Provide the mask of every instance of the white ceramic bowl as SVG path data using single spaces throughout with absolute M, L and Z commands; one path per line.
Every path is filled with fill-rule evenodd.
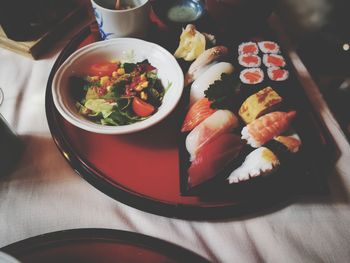
M 167 50 L 156 44 L 138 39 L 130 38 L 117 38 L 98 42 L 88 45 L 74 52 L 60 67 L 57 71 L 53 79 L 52 88 L 52 93 L 54 104 L 62 116 L 68 121 L 79 128 L 92 132 L 104 134 L 124 134 L 136 132 L 145 129 L 154 125 L 162 120 L 174 110 L 180 99 L 182 94 L 184 83 L 183 73 L 175 58 Z M 91 64 L 103 61 L 109 61 L 115 59 L 130 62 L 139 62 L 147 58 L 150 63 L 158 69 L 158 75 L 164 87 L 171 83 L 170 87 L 165 93 L 162 104 L 159 108 L 158 111 L 147 119 L 133 124 L 120 126 L 106 126 L 93 123 L 79 114 L 75 105 L 76 101 L 72 97 L 68 83 L 70 76 L 77 75 L 82 75 L 84 71 Z

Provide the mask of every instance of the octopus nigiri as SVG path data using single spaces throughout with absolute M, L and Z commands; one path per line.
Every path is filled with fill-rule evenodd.
M 188 171 L 188 184 L 190 188 L 197 186 L 214 177 L 219 173 L 237 157 L 241 150 L 244 145 L 243 141 L 236 135 L 230 133 L 220 134 L 216 139 L 202 147 L 193 161 Z
M 210 64 L 222 57 L 228 54 L 228 49 L 224 46 L 216 46 L 214 47 L 206 50 L 202 53 L 197 58 L 190 66 L 185 76 L 185 86 L 197 79 L 201 73 L 202 74 L 210 65 Z
M 287 113 L 285 112 L 276 112 L 278 111 L 264 115 L 250 123 L 242 129 L 242 139 L 245 139 L 252 147 L 257 148 L 261 146 L 274 137 L 279 135 L 287 129 L 292 119 L 295 117 L 296 113 L 295 111 L 291 111 Z
M 251 178 L 266 175 L 272 173 L 280 164 L 278 157 L 269 149 L 265 147 L 260 147 L 247 155 L 242 165 L 233 171 L 227 179 L 230 184 L 248 180 Z
M 220 135 L 229 132 L 238 126 L 238 120 L 234 113 L 228 110 L 218 110 L 203 121 L 196 127 L 190 132 L 186 138 L 186 148 L 189 153 L 191 157 L 190 160 L 194 160 L 198 151 L 199 151 L 201 147 L 208 143 Z
M 184 121 L 182 127 L 181 131 L 184 132 L 190 131 L 212 114 L 217 110 L 210 107 L 211 103 L 207 98 L 202 98 L 196 102 L 192 105 L 187 113 Z
M 247 155 L 242 165 L 233 171 L 227 179 L 231 183 L 238 183 L 249 179 L 255 177 L 267 175 L 271 173 L 277 169 L 283 161 L 283 157 L 280 161 L 279 157 L 281 157 L 278 153 L 278 148 L 275 148 L 272 152 L 272 150 L 266 147 L 259 147 Z M 295 134 L 291 136 L 278 136 L 273 139 L 284 145 L 290 154 L 295 154 L 299 149 L 301 142 L 298 135 Z
M 220 80 L 223 73 L 229 74 L 233 73 L 234 69 L 233 65 L 229 63 L 225 62 L 220 62 L 211 66 L 192 83 L 190 93 L 190 105 L 194 104 L 196 101 L 204 97 L 205 96 L 204 91 L 208 89 L 210 85 L 214 83 L 216 80 Z

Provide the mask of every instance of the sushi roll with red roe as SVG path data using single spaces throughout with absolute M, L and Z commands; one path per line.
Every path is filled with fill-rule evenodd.
M 242 83 L 249 84 L 257 84 L 262 82 L 264 78 L 264 72 L 259 68 L 249 68 L 242 70 L 240 74 L 240 78 L 242 82 Z
M 245 43 L 241 43 L 238 48 L 238 53 L 239 55 L 246 54 L 258 54 L 259 50 L 257 44 L 254 42 L 243 42 Z
M 258 43 L 258 45 L 260 49 L 263 53 L 267 53 L 276 54 L 280 52 L 280 48 L 278 44 L 272 41 L 262 41 Z
M 238 59 L 239 64 L 244 67 L 260 67 L 261 63 L 261 58 L 259 56 L 252 54 L 243 54 L 239 56 Z
M 283 57 L 283 56 L 275 54 L 264 54 L 263 59 L 263 61 L 266 67 L 285 67 L 286 63 L 284 58 Z
M 267 70 L 268 75 L 271 80 L 276 81 L 282 81 L 286 80 L 289 76 L 289 74 L 288 70 L 279 68 L 280 67 L 269 67 Z

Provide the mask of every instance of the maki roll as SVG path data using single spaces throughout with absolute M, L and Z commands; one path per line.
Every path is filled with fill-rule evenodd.
M 285 67 L 286 63 L 283 57 L 283 56 L 275 54 L 264 54 L 263 59 L 263 63 L 264 63 L 266 67 Z
M 263 53 L 269 53 L 276 54 L 280 52 L 280 48 L 278 44 L 272 41 L 262 41 L 258 43 L 258 45 L 260 49 Z
M 241 43 L 238 48 L 238 53 L 239 55 L 246 54 L 258 54 L 259 50 L 257 44 L 254 42 L 243 42 L 245 43 Z
M 239 64 L 243 66 L 244 67 L 260 67 L 261 63 L 261 60 L 259 56 L 252 54 L 243 54 L 239 56 L 238 59 Z
M 257 84 L 262 82 L 264 78 L 264 74 L 262 70 L 259 68 L 248 68 L 243 70 L 242 70 L 240 74 L 240 78 L 242 82 L 242 83 L 249 84 Z
M 289 76 L 289 72 L 287 70 L 279 68 L 280 67 L 269 67 L 267 71 L 269 78 L 274 81 L 282 81 L 286 80 Z
M 265 147 L 261 147 L 257 149 L 248 154 L 244 161 L 242 165 L 233 171 L 227 179 L 231 185 L 233 183 L 238 183 L 242 181 L 246 181 L 250 179 L 255 177 L 267 175 L 271 173 L 276 170 L 280 166 L 280 162 L 277 156 L 269 149 Z

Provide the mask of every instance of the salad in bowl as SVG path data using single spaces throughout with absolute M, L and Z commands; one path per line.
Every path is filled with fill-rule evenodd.
M 130 133 L 142 130 L 154 125 L 166 117 L 176 106 L 182 94 L 184 80 L 182 70 L 173 56 L 163 48 L 153 43 L 131 38 L 118 38 L 94 43 L 77 50 L 63 63 L 54 76 L 52 90 L 54 104 L 62 116 L 69 122 L 78 127 L 92 132 L 108 134 L 121 134 Z

